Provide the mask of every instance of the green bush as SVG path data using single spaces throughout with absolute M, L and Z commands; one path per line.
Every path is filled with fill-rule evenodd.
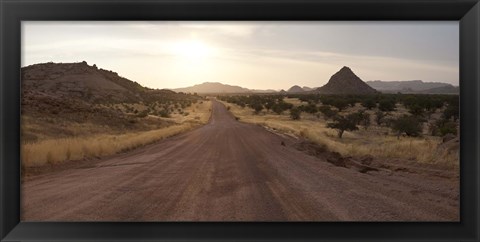
M 323 105 L 318 108 L 318 109 L 324 116 L 326 120 L 330 119 L 336 116 L 337 115 L 337 111 L 331 109 L 330 106 L 326 105 Z
M 419 120 L 419 119 L 413 116 L 405 115 L 395 120 L 392 120 L 391 127 L 391 129 L 397 133 L 397 138 L 399 138 L 401 134 L 405 134 L 408 136 L 416 137 L 420 135 L 422 131 L 422 124 Z
M 366 99 L 362 101 L 362 106 L 368 109 L 369 110 L 376 107 L 377 104 L 376 103 L 374 99 L 370 98 L 366 98 Z
M 381 100 L 379 103 L 379 110 L 387 112 L 396 110 L 395 109 L 395 102 L 396 101 L 392 100 L 384 99 L 386 100 Z
M 297 108 L 294 108 L 290 109 L 290 116 L 292 120 L 299 120 L 301 117 L 301 110 Z

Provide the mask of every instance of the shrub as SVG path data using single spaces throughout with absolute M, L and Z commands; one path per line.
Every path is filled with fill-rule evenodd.
M 459 117 L 459 106 L 457 105 L 448 105 L 446 109 L 444 110 L 443 114 L 443 118 L 446 119 L 453 119 L 455 122 Z
M 275 102 L 271 100 L 268 100 L 264 105 L 268 112 L 275 104 Z
M 386 100 L 381 100 L 379 103 L 379 110 L 387 112 L 396 110 L 395 109 L 395 102 L 396 101 L 392 100 L 384 99 Z
M 293 106 L 292 104 L 284 102 L 282 99 L 281 101 L 280 101 L 272 106 L 272 111 L 273 111 L 278 114 L 282 114 L 283 112 L 284 111 L 292 108 Z
M 280 115 L 284 111 L 282 107 L 281 106 L 281 105 L 276 104 L 272 106 L 272 111 Z
M 391 127 L 393 131 L 397 132 L 397 138 L 399 138 L 401 134 L 405 133 L 408 136 L 416 137 L 420 135 L 422 131 L 422 127 L 421 123 L 416 117 L 407 115 L 403 115 L 405 116 L 400 117 L 397 119 L 392 121 Z
M 164 109 L 158 112 L 158 113 L 161 117 L 168 118 L 170 117 L 170 114 L 168 110 L 166 109 Z
M 146 109 L 145 111 L 138 113 L 136 116 L 140 118 L 144 118 L 144 117 L 148 116 L 148 112 Z
M 311 114 L 315 114 L 318 110 L 315 104 L 309 103 L 311 104 L 309 104 L 306 106 L 302 106 L 303 111 L 304 111 Z
M 337 114 L 337 112 L 331 109 L 330 106 L 326 105 L 323 105 L 319 107 L 319 111 L 323 114 L 326 120 L 330 119 L 336 116 Z
M 439 136 L 444 136 L 447 134 L 452 134 L 456 135 L 457 133 L 457 124 L 453 121 L 446 119 L 441 119 L 430 125 L 430 131 L 432 135 Z
M 298 120 L 302 117 L 300 116 L 301 114 L 301 110 L 297 108 L 294 108 L 290 109 L 290 116 L 292 120 Z
M 422 116 L 424 113 L 424 108 L 418 104 L 414 104 L 409 106 L 409 112 L 413 115 L 418 116 Z
M 368 98 L 362 101 L 362 106 L 368 109 L 369 110 L 376 107 L 376 103 L 375 100 L 371 99 L 372 98 Z
M 445 136 L 447 134 L 452 134 L 456 135 L 457 133 L 457 127 L 456 123 L 451 121 L 446 121 L 448 122 L 444 122 L 440 127 L 439 125 L 439 131 L 442 136 Z
M 249 105 L 251 106 L 250 107 L 254 109 L 255 113 L 256 114 L 257 114 L 263 109 L 263 105 L 262 105 L 259 103 L 253 103 Z
M 360 114 L 359 115 L 360 120 L 359 124 L 364 126 L 365 131 L 369 127 L 371 123 L 370 118 L 370 114 L 365 112 L 361 112 L 359 111 Z
M 343 99 L 336 99 L 332 101 L 331 105 L 335 107 L 340 111 L 341 111 L 346 108 L 349 104 L 348 102 Z

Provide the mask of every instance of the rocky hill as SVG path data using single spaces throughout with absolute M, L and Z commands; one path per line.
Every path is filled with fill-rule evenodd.
M 301 93 L 306 91 L 301 87 L 297 85 L 295 85 L 293 86 L 286 91 L 289 93 Z
M 164 98 L 173 99 L 185 97 L 168 90 L 156 90 L 144 87 L 136 82 L 127 79 L 120 76 L 115 72 L 97 68 L 96 65 L 90 66 L 85 62 L 79 63 L 54 63 L 36 64 L 22 68 L 22 91 L 28 96 L 33 93 L 41 94 L 45 94 L 52 97 L 65 98 L 81 100 L 90 103 L 126 103 L 149 102 Z
M 364 82 L 356 75 L 353 72 L 349 67 L 344 66 L 336 73 L 331 77 L 327 84 L 321 87 L 316 89 L 316 92 L 323 94 L 359 94 L 357 95 L 374 94 L 378 92 L 375 89 L 371 87 Z
M 81 130 L 81 126 L 87 126 L 120 131 L 129 130 L 146 130 L 164 126 L 166 122 L 143 119 L 149 114 L 157 114 L 163 111 L 173 111 L 175 103 L 178 107 L 183 107 L 201 98 L 193 95 L 180 94 L 169 90 L 156 90 L 144 87 L 138 83 L 122 77 L 115 72 L 97 68 L 95 65 L 91 66 L 84 62 L 79 63 L 47 63 L 28 66 L 21 69 L 22 98 L 21 105 L 22 119 L 26 122 L 21 131 L 26 140 L 36 140 L 33 134 L 54 137 L 71 136 L 72 127 L 78 127 L 77 131 Z

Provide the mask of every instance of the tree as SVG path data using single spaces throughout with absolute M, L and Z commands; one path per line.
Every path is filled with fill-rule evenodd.
M 319 107 L 318 110 L 324 115 L 325 119 L 326 120 L 327 120 L 336 116 L 337 114 L 337 112 L 331 109 L 330 106 L 326 105 L 323 105 Z
M 272 107 L 272 111 L 280 115 L 284 111 L 281 105 L 277 104 L 274 104 Z
M 268 112 L 273 107 L 275 103 L 271 100 L 267 101 L 264 105 Z
M 443 114 L 443 118 L 446 119 L 453 119 L 455 122 L 459 117 L 459 106 L 457 105 L 448 105 L 446 109 L 444 110 Z
M 272 111 L 273 111 L 278 114 L 282 114 L 284 110 L 291 109 L 293 106 L 293 104 L 284 102 L 283 100 L 279 100 L 277 104 L 276 102 L 272 107 Z
M 385 111 L 387 112 L 396 110 L 395 109 L 395 102 L 396 101 L 392 100 L 384 99 L 386 100 L 381 100 L 379 103 L 379 108 L 381 111 Z
M 453 121 L 446 119 L 441 119 L 437 121 L 429 126 L 431 134 L 437 136 L 446 136 L 444 135 L 451 133 L 449 134 L 457 135 L 457 124 Z
M 263 109 L 263 106 L 259 103 L 255 102 L 251 104 L 250 103 L 250 107 L 254 109 L 256 115 L 257 114 Z
M 170 113 L 169 113 L 168 109 L 163 109 L 157 113 L 162 117 L 163 117 L 167 118 L 170 117 Z
M 365 110 L 360 110 L 356 112 L 348 115 L 347 118 L 351 120 L 357 125 L 363 125 L 365 129 L 369 129 L 368 128 L 370 124 L 370 114 L 366 113 Z
M 424 109 L 421 105 L 417 104 L 413 104 L 409 106 L 409 111 L 412 115 L 417 116 L 422 116 L 424 113 Z
M 299 120 L 300 118 L 301 110 L 297 108 L 291 108 L 290 111 L 290 117 L 294 120 Z
M 405 133 L 408 136 L 416 137 L 420 135 L 422 131 L 422 124 L 416 117 L 407 115 L 403 115 L 403 116 L 398 118 L 398 119 L 392 121 L 391 127 L 393 131 L 397 132 L 397 138 L 399 138 L 401 134 Z
M 306 106 L 304 106 L 302 107 L 303 111 L 304 111 L 311 114 L 315 114 L 318 110 L 315 104 L 311 103 L 310 103 Z
M 358 128 L 354 119 L 353 116 L 348 117 L 338 116 L 334 119 L 336 120 L 332 123 L 328 123 L 327 126 L 328 128 L 332 128 L 337 130 L 338 136 L 340 138 L 342 138 L 344 131 L 351 131 L 358 130 Z
M 371 109 L 376 107 L 376 103 L 375 100 L 374 100 L 370 98 L 366 98 L 366 99 L 362 101 L 362 106 L 368 109 L 368 110 L 372 110 Z
M 360 116 L 360 124 L 364 126 L 364 129 L 367 130 L 371 123 L 370 116 L 370 114 L 365 112 L 362 112 Z
M 457 125 L 455 122 L 451 121 L 447 121 L 442 123 L 441 124 L 439 127 L 439 131 L 442 136 L 446 136 L 444 135 L 451 133 L 449 134 L 457 135 Z
M 331 101 L 331 105 L 337 108 L 339 112 L 340 111 L 341 111 L 346 108 L 349 104 L 348 102 L 342 99 L 335 99 Z

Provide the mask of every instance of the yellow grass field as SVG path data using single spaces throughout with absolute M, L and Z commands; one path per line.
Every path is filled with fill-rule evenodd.
M 326 146 L 329 150 L 337 152 L 345 156 L 353 156 L 355 157 L 369 155 L 380 158 L 414 160 L 427 163 L 439 163 L 449 165 L 458 166 L 459 161 L 458 154 L 450 154 L 444 153 L 440 155 L 434 152 L 437 147 L 441 142 L 440 138 L 431 136 L 419 138 L 407 137 L 401 137 L 399 140 L 394 134 L 388 134 L 389 128 L 372 125 L 367 131 L 360 127 L 360 130 L 352 132 L 345 131 L 342 139 L 338 138 L 336 130 L 325 127 L 327 122 L 323 118 L 319 118 L 302 112 L 302 120 L 292 120 L 289 116 L 287 111 L 280 115 L 264 111 L 258 115 L 254 115 L 253 110 L 247 107 L 243 108 L 234 104 L 223 102 L 229 108 L 233 115 L 239 118 L 239 121 L 261 125 L 282 133 L 297 137 L 303 137 L 317 144 Z M 284 101 L 300 105 L 300 102 L 291 99 Z
M 22 160 L 22 166 L 27 167 L 32 167 L 58 163 L 68 160 L 78 160 L 106 156 L 122 152 L 143 146 L 177 134 L 185 132 L 208 122 L 211 112 L 211 101 L 204 101 L 195 103 L 186 109 L 189 115 L 173 115 L 168 119 L 177 123 L 171 126 L 159 129 L 141 132 L 134 132 L 117 135 L 107 134 L 98 134 L 85 137 L 78 137 L 40 140 L 37 142 L 23 144 L 21 156 Z

